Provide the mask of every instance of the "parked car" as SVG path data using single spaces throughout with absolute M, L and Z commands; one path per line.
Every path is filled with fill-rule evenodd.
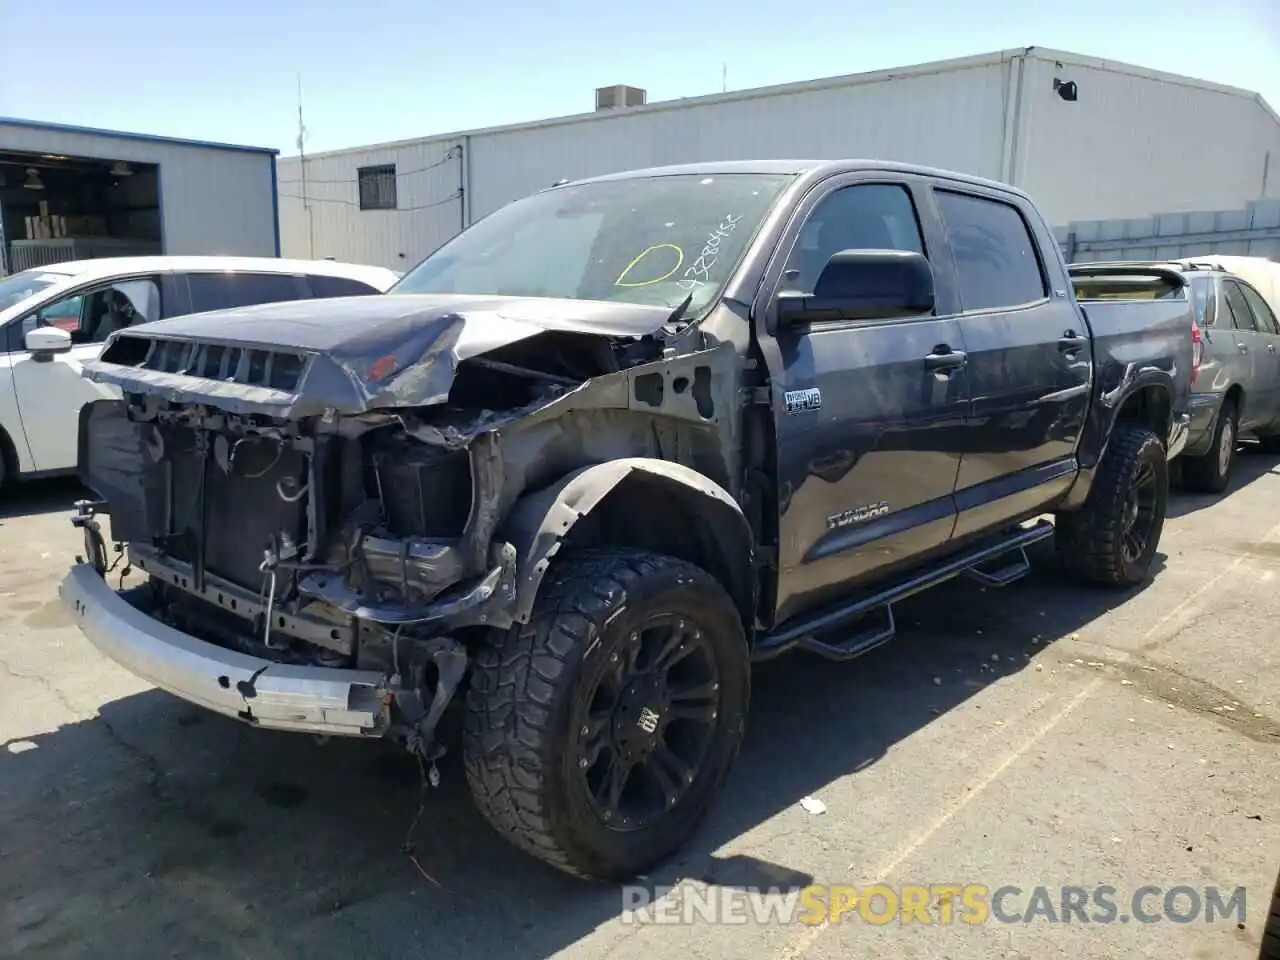
M 682 846 L 721 791 L 744 734 L 752 663 L 799 647 L 837 660 L 856 656 L 892 638 L 896 601 L 961 573 L 999 587 L 1027 573 L 1026 546 L 1054 535 L 1067 572 L 1086 583 L 1124 589 L 1148 578 L 1166 515 L 1169 439 L 1190 374 L 1190 297 L 1077 305 L 1052 232 L 1028 196 L 1006 185 L 889 162 L 770 162 L 692 165 L 622 174 L 551 188 L 498 210 L 439 248 L 383 297 L 241 308 L 147 324 L 119 333 L 86 378 L 121 389 L 128 400 L 95 402 L 83 416 L 84 480 L 101 499 L 78 508 L 88 559 L 70 569 L 60 591 L 79 628 L 106 655 L 176 696 L 263 728 L 400 739 L 429 764 L 442 752 L 437 721 L 452 703 L 461 708 L 466 779 L 484 816 L 517 846 L 574 875 L 628 878 Z M 118 591 L 103 577 L 108 553 L 95 515 L 103 510 L 144 586 Z M 1177 286 L 1183 274 L 1157 266 L 1149 272 Z
M 1280 303 L 1280 265 L 1263 258 L 1235 257 L 1207 257 L 1158 262 L 1071 264 L 1070 269 L 1078 298 L 1105 296 L 1115 287 L 1114 272 L 1134 267 L 1168 266 L 1186 273 L 1196 306 L 1196 370 L 1190 406 L 1191 426 L 1182 457 L 1183 482 L 1191 489 L 1218 494 L 1227 488 L 1240 437 L 1255 437 L 1267 451 L 1280 451 L 1280 323 L 1276 322 Z M 1104 268 L 1114 273 L 1100 277 L 1097 271 Z
M 0 278 L 0 346 L 7 360 L 0 368 L 0 487 L 11 478 L 44 476 L 72 471 L 76 468 L 78 415 L 82 403 L 118 393 L 80 377 L 81 365 L 99 354 L 110 333 L 135 323 L 197 312 L 264 302 L 382 293 L 397 281 L 398 275 L 387 269 L 326 261 L 298 261 L 269 258 L 159 256 L 136 258 L 107 258 L 55 263 Z

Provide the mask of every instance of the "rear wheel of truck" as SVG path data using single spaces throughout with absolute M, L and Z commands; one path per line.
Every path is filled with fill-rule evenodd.
M 1234 462 L 1238 437 L 1238 409 L 1233 398 L 1224 401 L 1216 423 L 1209 451 L 1202 456 L 1184 459 L 1182 470 L 1183 482 L 1188 489 L 1200 492 L 1213 493 L 1222 493 L 1229 484 L 1232 466 Z
M 705 571 L 684 561 L 642 550 L 589 550 L 554 565 L 543 583 L 529 625 L 518 625 L 478 653 L 471 676 L 464 720 L 464 759 L 469 787 L 481 812 L 492 825 L 518 847 L 568 873 L 591 879 L 623 881 L 666 859 L 692 836 L 721 790 L 741 743 L 749 700 L 750 664 L 740 613 L 723 587 Z
M 1068 574 L 1091 584 L 1112 587 L 1128 587 L 1144 581 L 1149 574 L 1165 520 L 1168 500 L 1168 464 L 1164 446 L 1154 432 L 1139 425 L 1121 424 L 1116 427 L 1085 504 L 1077 511 L 1059 514 L 1056 519 L 1055 543 L 1061 561 Z

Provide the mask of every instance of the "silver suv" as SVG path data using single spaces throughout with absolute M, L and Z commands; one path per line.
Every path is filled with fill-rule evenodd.
M 1280 452 L 1280 326 L 1276 314 L 1276 299 L 1280 294 L 1280 263 L 1257 257 L 1209 256 L 1158 262 L 1181 270 L 1188 279 L 1195 302 L 1196 326 L 1192 332 L 1194 345 L 1190 433 L 1181 457 L 1184 484 L 1190 489 L 1219 494 L 1228 486 L 1238 440 L 1243 436 L 1255 437 L 1267 451 Z M 1078 296 L 1093 297 L 1088 270 L 1101 264 L 1071 264 Z M 1133 264 L 1150 267 L 1154 261 Z

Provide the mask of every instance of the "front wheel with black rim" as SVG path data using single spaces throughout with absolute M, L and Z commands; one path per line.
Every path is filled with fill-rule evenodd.
M 477 653 L 468 691 L 464 721 L 464 760 L 470 792 L 487 821 L 518 847 L 569 873 L 591 879 L 626 880 L 666 859 L 691 837 L 721 790 L 741 743 L 749 699 L 750 667 L 741 616 L 723 587 L 705 571 L 685 561 L 646 551 L 612 549 L 587 551 L 556 564 L 547 574 L 528 625 L 518 625 Z
M 1168 464 L 1164 445 L 1153 431 L 1135 424 L 1118 424 L 1115 429 L 1083 508 L 1057 515 L 1054 540 L 1064 569 L 1077 579 L 1100 586 L 1126 587 L 1135 585 L 1148 578 L 1162 531 L 1168 503 Z
M 1229 483 L 1238 441 L 1238 410 L 1234 400 L 1229 399 L 1224 401 L 1217 419 L 1209 451 L 1202 456 L 1184 458 L 1182 473 L 1184 485 L 1191 490 L 1208 493 L 1222 493 Z

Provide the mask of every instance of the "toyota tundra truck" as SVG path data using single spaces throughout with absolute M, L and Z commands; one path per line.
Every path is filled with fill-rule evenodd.
M 115 333 L 84 375 L 122 394 L 87 406 L 80 421 L 80 475 L 95 497 L 76 506 L 86 549 L 59 588 L 81 631 L 106 656 L 179 698 L 264 729 L 397 740 L 428 764 L 443 753 L 446 710 L 459 713 L 464 774 L 483 816 L 518 847 L 573 875 L 614 881 L 641 873 L 685 844 L 724 787 L 747 724 L 751 663 L 797 648 L 842 661 L 890 640 L 898 601 L 959 574 L 999 587 L 1028 572 L 1028 546 L 1052 536 L 1064 571 L 1084 584 L 1127 589 L 1149 577 L 1166 515 L 1169 455 L 1185 433 L 1193 313 L 1182 273 L 1165 267 L 1125 268 L 1179 288 L 1174 295 L 1079 304 L 1051 231 L 1030 198 L 1012 187 L 943 171 L 872 161 L 764 161 L 673 166 L 561 184 L 499 208 L 430 254 L 385 295 L 243 307 L 148 323 Z

